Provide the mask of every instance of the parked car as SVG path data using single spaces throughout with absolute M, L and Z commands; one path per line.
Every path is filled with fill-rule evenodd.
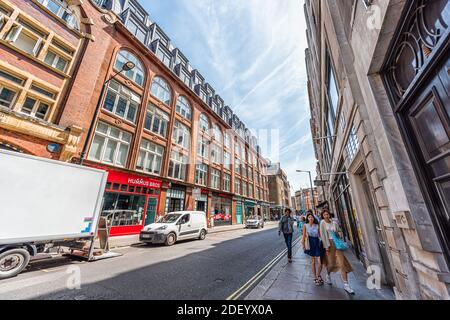
M 260 216 L 251 216 L 247 218 L 245 224 L 245 228 L 255 228 L 259 229 L 264 227 L 264 219 Z
M 193 211 L 181 211 L 179 212 L 172 212 L 162 217 L 155 223 L 153 223 L 144 227 L 140 234 L 140 241 L 146 243 L 163 243 L 170 247 L 179 240 L 196 239 L 203 240 L 206 238 L 207 230 L 207 220 L 205 212 Z

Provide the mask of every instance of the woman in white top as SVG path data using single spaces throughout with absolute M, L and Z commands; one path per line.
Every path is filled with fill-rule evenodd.
M 342 279 L 344 283 L 344 288 L 349 294 L 354 294 L 354 292 L 348 284 L 348 273 L 352 272 L 353 270 L 350 264 L 344 254 L 342 250 L 337 250 L 333 240 L 333 232 L 340 238 L 343 239 L 343 234 L 341 229 L 337 223 L 331 219 L 331 213 L 327 210 L 322 211 L 322 220 L 320 224 L 320 236 L 323 246 L 326 251 L 324 258 L 323 263 L 327 270 L 326 283 L 331 285 L 330 274 L 336 272 L 340 271 Z

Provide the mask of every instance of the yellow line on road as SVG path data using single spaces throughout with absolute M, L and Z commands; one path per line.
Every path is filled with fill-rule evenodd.
M 279 254 L 265 266 L 254 276 L 249 280 L 240 288 L 228 297 L 226 300 L 238 300 L 249 288 L 263 277 L 274 265 L 280 261 L 283 256 L 287 253 L 287 249 L 285 249 Z M 293 242 L 292 247 L 297 244 L 300 240 L 301 238 L 299 237 Z

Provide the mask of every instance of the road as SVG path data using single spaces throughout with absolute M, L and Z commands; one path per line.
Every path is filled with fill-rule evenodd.
M 183 241 L 171 247 L 159 245 L 142 245 L 123 248 L 116 250 L 124 255 L 119 257 L 90 263 L 63 259 L 57 260 L 34 261 L 27 271 L 12 279 L 0 281 L 0 299 L 47 299 L 51 300 L 132 299 L 183 300 L 225 299 L 243 285 L 285 248 L 284 239 L 277 234 L 276 225 L 272 224 L 261 230 L 239 230 L 210 234 L 205 241 Z M 80 282 L 80 289 L 76 288 Z

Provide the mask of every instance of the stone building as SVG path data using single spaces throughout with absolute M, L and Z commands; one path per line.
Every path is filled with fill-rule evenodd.
M 267 160 L 263 158 L 256 138 L 201 74 L 191 66 L 188 60 L 136 0 L 25 0 L 0 0 L 0 142 L 3 147 L 39 156 L 63 160 L 103 169 L 109 172 L 102 215 L 110 216 L 113 224 L 111 236 L 137 235 L 144 225 L 153 222 L 159 215 L 178 210 L 199 210 L 207 212 L 210 225 L 243 223 L 245 216 L 254 213 L 269 215 L 268 186 L 266 174 Z M 132 69 L 125 70 L 124 65 L 132 61 Z M 41 102 L 28 102 L 28 98 Z
M 282 169 L 280 163 L 269 163 L 267 169 L 268 184 L 269 194 L 269 200 L 271 204 L 271 213 L 281 214 L 284 208 L 292 208 L 291 196 L 290 185 L 286 173 Z
M 306 0 L 305 9 L 309 47 L 306 53 L 311 114 L 311 128 L 315 143 L 315 151 L 318 162 L 318 180 L 326 180 L 325 196 L 345 227 L 347 236 L 356 254 L 366 266 L 377 265 L 381 267 L 383 283 L 392 287 L 398 299 L 449 299 L 450 227 L 449 221 L 450 207 L 450 73 L 450 0 L 421 1 L 355 0 L 350 1 L 332 0 L 322 1 Z

